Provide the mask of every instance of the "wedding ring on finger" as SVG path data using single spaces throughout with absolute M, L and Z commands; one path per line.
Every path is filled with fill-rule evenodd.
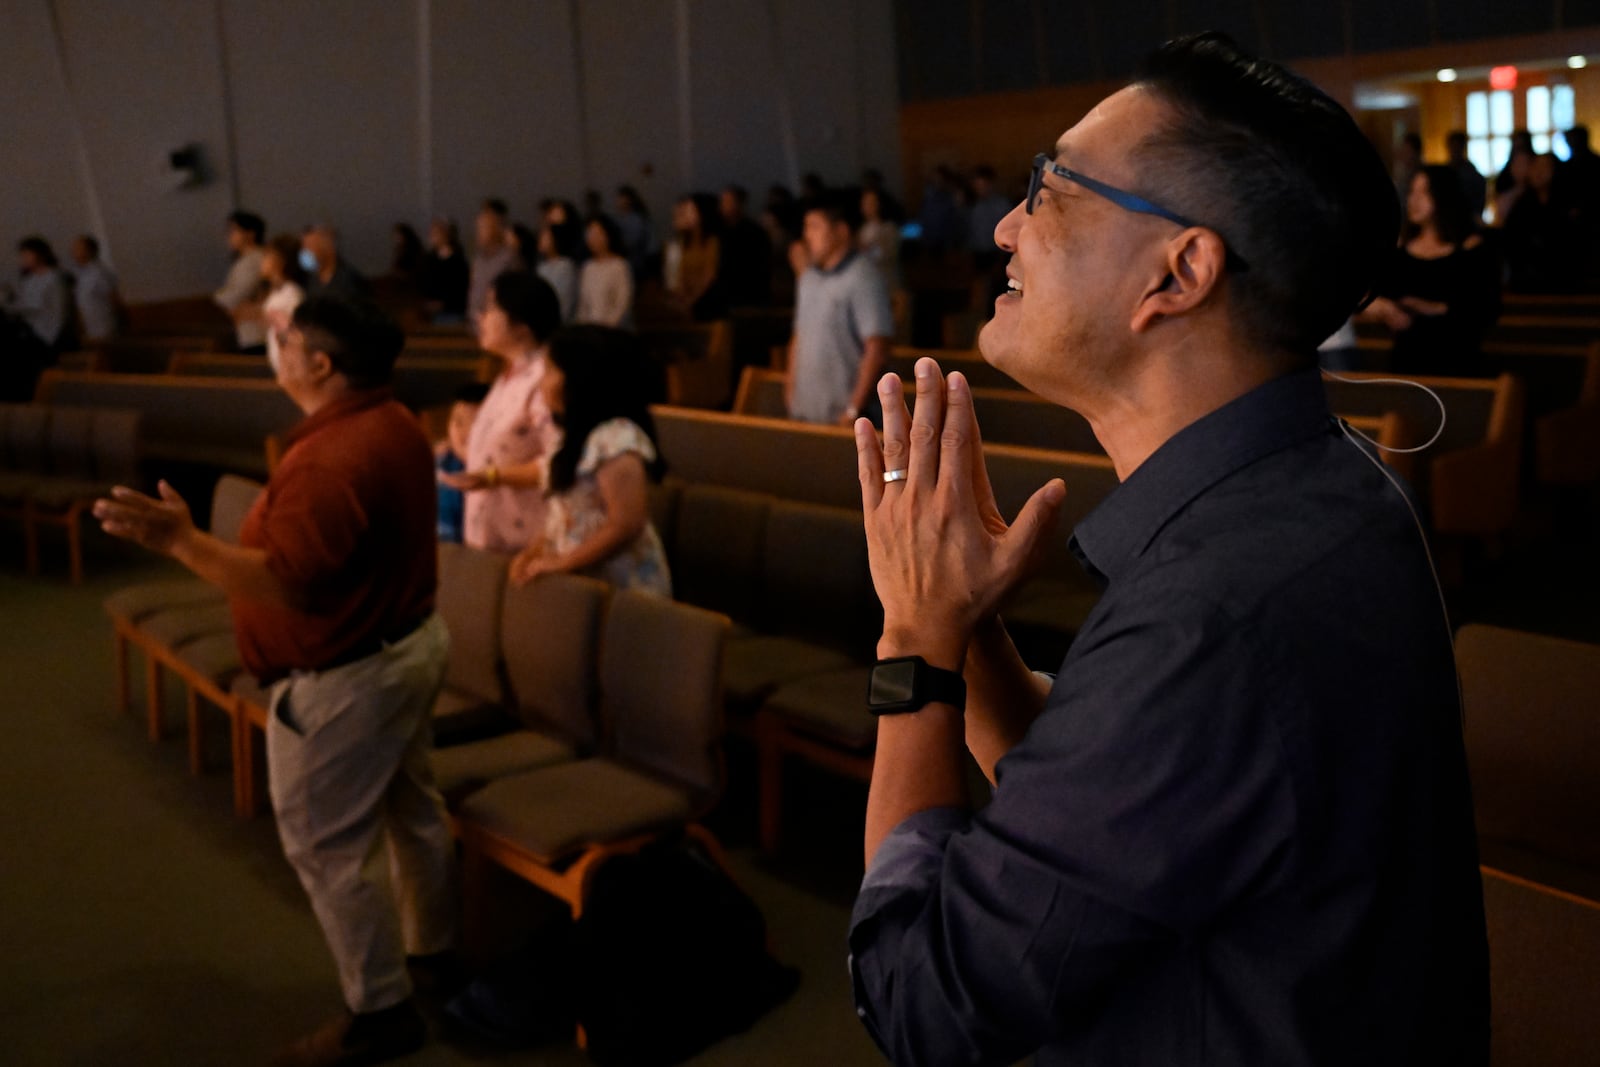
M 891 483 L 899 481 L 903 481 L 907 478 L 908 470 L 905 468 L 885 471 L 882 476 L 884 483 Z

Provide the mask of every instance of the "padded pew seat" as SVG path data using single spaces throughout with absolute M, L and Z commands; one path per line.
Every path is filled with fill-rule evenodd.
M 200 579 L 176 579 L 142 583 L 122 588 L 106 597 L 103 603 L 108 615 L 137 623 L 161 610 L 210 604 L 225 603 L 226 597 L 218 588 Z
M 431 761 L 437 787 L 452 808 L 463 798 L 493 782 L 527 772 L 575 760 L 579 754 L 574 746 L 558 739 L 529 730 L 514 730 L 500 735 L 438 749 L 433 753 Z
M 225 601 L 206 601 L 162 609 L 142 619 L 138 624 L 141 633 L 151 642 L 162 647 L 173 648 L 209 634 L 224 632 L 231 634 L 232 621 L 230 608 Z
M 854 667 L 849 669 L 802 678 L 778 688 L 764 702 L 762 712 L 779 717 L 786 726 L 829 741 L 847 750 L 866 751 L 876 746 L 877 718 L 865 706 L 871 667 Z
M 683 824 L 695 814 L 694 806 L 685 790 L 608 759 L 594 759 L 548 767 L 492 782 L 463 801 L 458 814 L 488 833 L 515 841 L 520 848 L 551 864 L 574 855 L 592 842 L 620 840 Z M 581 804 L 571 802 L 576 796 L 584 799 Z
M 515 728 L 517 723 L 502 704 L 462 690 L 447 687 L 441 691 L 432 710 L 432 721 L 435 747 L 442 749 L 495 737 Z
M 851 666 L 854 661 L 844 653 L 791 637 L 751 633 L 741 637 L 730 637 L 726 647 L 723 680 L 729 711 L 738 714 L 754 712 L 763 699 L 775 689 L 800 678 L 843 670 Z

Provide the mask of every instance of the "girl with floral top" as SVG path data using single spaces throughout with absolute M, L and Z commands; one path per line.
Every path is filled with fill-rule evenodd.
M 573 572 L 598 577 L 614 585 L 671 596 L 671 581 L 663 546 L 649 516 L 649 483 L 660 478 L 663 468 L 648 407 L 659 378 L 634 334 L 606 327 L 583 325 L 564 328 L 551 339 L 543 385 L 546 403 L 564 434 L 561 446 L 549 456 L 545 470 L 546 502 L 544 529 L 512 561 L 510 577 L 519 586 L 546 572 Z

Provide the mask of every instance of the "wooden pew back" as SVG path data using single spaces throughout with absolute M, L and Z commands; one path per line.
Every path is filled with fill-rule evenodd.
M 80 373 L 51 370 L 42 375 L 36 399 L 49 404 L 133 409 L 142 413 L 143 454 L 153 460 L 201 463 L 221 469 L 263 478 L 267 471 L 265 440 L 270 434 L 280 434 L 300 420 L 301 412 L 274 382 L 212 377 Z

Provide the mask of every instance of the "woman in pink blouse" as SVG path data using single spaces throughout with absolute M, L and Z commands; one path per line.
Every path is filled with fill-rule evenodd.
M 547 457 L 560 443 L 560 431 L 553 423 L 542 385 L 547 366 L 547 341 L 560 324 L 559 301 L 549 284 L 530 271 L 505 271 L 493 281 L 478 327 L 480 346 L 506 363 L 481 406 L 468 439 L 465 472 L 440 477 L 443 482 L 465 492 L 464 542 L 470 547 L 510 554 L 520 551 L 546 526 L 546 499 L 542 488 Z

